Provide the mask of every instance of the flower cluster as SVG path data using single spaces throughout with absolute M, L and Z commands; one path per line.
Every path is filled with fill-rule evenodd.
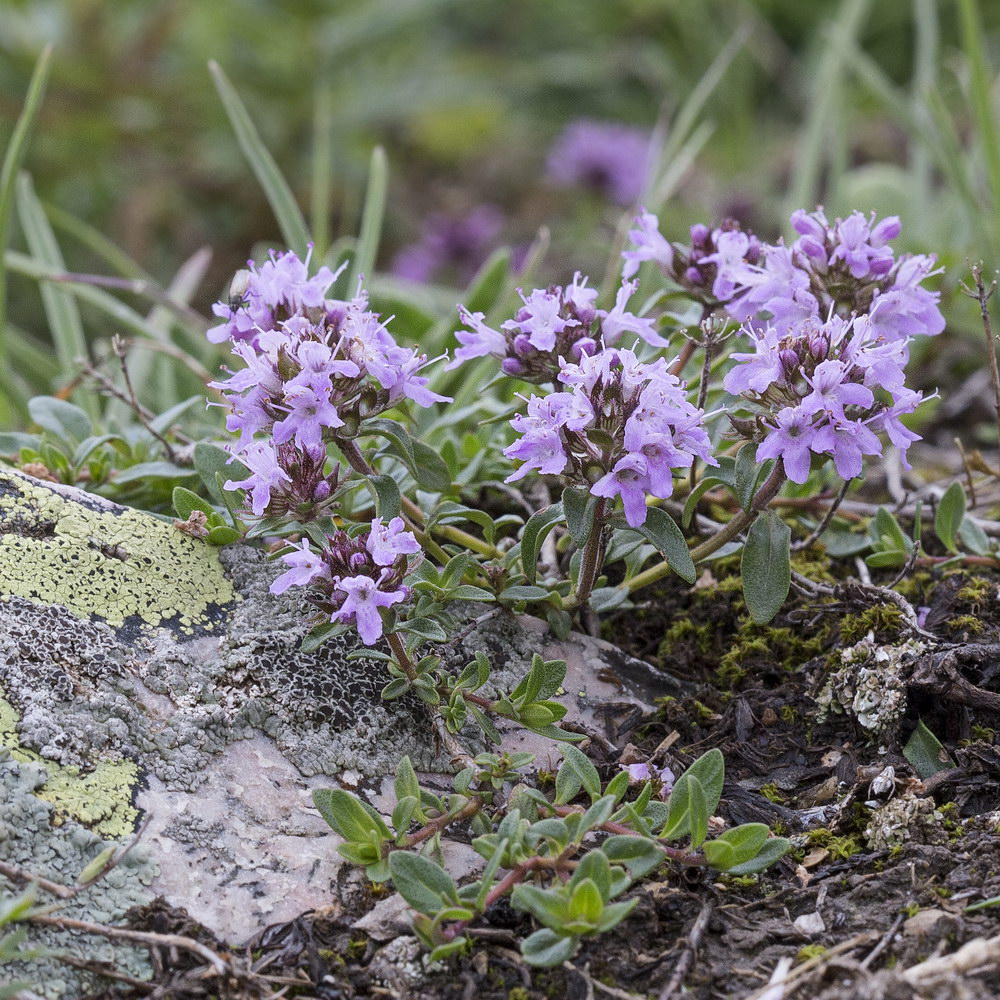
M 514 318 L 503 323 L 499 331 L 485 325 L 483 312 L 470 313 L 463 305 L 458 307 L 461 319 L 469 329 L 455 332 L 460 344 L 448 368 L 453 368 L 472 358 L 490 355 L 502 359 L 501 368 L 506 374 L 537 383 L 553 383 L 559 376 L 562 359 L 578 360 L 599 351 L 599 345 L 612 346 L 627 332 L 656 347 L 666 347 L 669 343 L 656 332 L 653 320 L 636 316 L 626 308 L 638 284 L 625 280 L 618 291 L 615 305 L 610 311 L 596 308 L 597 290 L 587 285 L 588 279 L 577 272 L 571 285 L 536 289 L 527 296 L 520 292 L 523 303 Z
M 904 255 L 897 259 L 888 243 L 902 231 L 898 217 L 889 217 L 877 222 L 874 215 L 867 219 L 859 211 L 830 224 L 821 209 L 811 213 L 799 209 L 790 218 L 799 238 L 788 248 L 782 243 L 764 247 L 762 265 L 733 263 L 728 275 L 735 291 L 726 308 L 735 319 L 758 326 L 773 325 L 782 336 L 807 319 L 824 319 L 832 313 L 845 318 L 855 315 L 869 315 L 872 325 L 872 336 L 893 342 L 918 335 L 936 335 L 944 329 L 945 321 L 938 308 L 939 294 L 922 287 L 923 280 L 935 272 L 936 258 L 926 255 Z
M 354 623 L 363 641 L 372 646 L 383 634 L 382 609 L 398 604 L 409 596 L 409 589 L 402 582 L 407 570 L 407 556 L 420 552 L 420 546 L 413 534 L 405 530 L 403 520 L 397 516 L 386 524 L 379 518 L 374 519 L 367 534 L 353 538 L 342 530 L 328 538 L 324 549 L 318 552 L 311 550 L 308 538 L 303 538 L 300 545 L 281 557 L 288 569 L 271 584 L 271 593 L 280 594 L 293 586 L 309 587 L 311 591 L 309 599 L 326 613 L 333 623 Z
M 588 487 L 593 495 L 605 498 L 622 497 L 627 522 L 634 527 L 646 522 L 646 494 L 666 499 L 673 491 L 673 470 L 690 467 L 696 457 L 716 466 L 703 425 L 703 413 L 687 401 L 684 384 L 671 372 L 663 359 L 644 365 L 632 351 L 606 349 L 590 354 L 584 353 L 577 364 L 564 363 L 557 378 L 568 388 L 543 397 L 531 396 L 525 414 L 519 414 L 510 422 L 521 437 L 505 450 L 506 456 L 524 463 L 507 481 L 518 480 L 534 469 L 543 474 L 564 474 Z
M 424 407 L 447 399 L 427 388 L 428 379 L 418 374 L 427 363 L 426 356 L 398 345 L 377 314 L 369 310 L 367 296 L 361 289 L 349 302 L 323 298 L 333 275 L 325 268 L 312 280 L 293 252 L 273 257 L 246 280 L 244 305 L 215 307 L 218 315 L 229 314 L 224 328 L 245 367 L 211 385 L 222 391 L 230 409 L 226 427 L 240 436 L 231 449 L 252 472 L 249 478 L 225 486 L 250 490 L 253 514 L 284 513 L 299 505 L 325 501 L 336 484 L 323 475 L 327 440 L 336 436 L 352 437 L 362 420 L 409 399 Z
M 640 196 L 649 171 L 650 136 L 642 130 L 616 123 L 602 123 L 583 119 L 570 124 L 555 143 L 548 157 L 547 172 L 549 179 L 560 185 L 578 185 L 591 188 L 615 203 L 624 206 L 632 205 Z
M 736 288 L 734 277 L 743 267 L 756 265 L 761 255 L 761 244 L 755 236 L 742 231 L 734 220 L 727 219 L 713 231 L 701 223 L 690 227 L 690 247 L 668 242 L 660 232 L 657 216 L 644 210 L 635 218 L 635 227 L 628 234 L 635 247 L 623 252 L 625 278 L 634 277 L 643 261 L 655 261 L 663 273 L 687 290 L 696 300 L 714 304 L 728 301 Z
M 748 331 L 755 350 L 731 355 L 737 363 L 726 376 L 723 388 L 734 394 L 741 394 L 764 406 L 768 412 L 758 422 L 765 435 L 757 449 L 757 461 L 782 457 L 787 478 L 802 484 L 809 476 L 813 455 L 831 455 L 838 474 L 847 481 L 861 474 L 864 457 L 882 454 L 876 431 L 884 431 L 899 451 L 905 467 L 907 447 L 919 437 L 904 426 L 899 417 L 913 412 L 924 396 L 905 387 L 903 370 L 909 355 L 906 340 L 889 340 L 879 334 L 872 316 L 859 316 L 846 320 L 834 315 L 825 324 L 809 317 L 792 332 L 782 333 L 773 326 Z

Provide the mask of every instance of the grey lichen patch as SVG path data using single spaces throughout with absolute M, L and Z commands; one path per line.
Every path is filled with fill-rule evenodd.
M 864 832 L 869 848 L 873 850 L 884 850 L 901 846 L 908 842 L 927 844 L 944 844 L 947 840 L 947 834 L 942 825 L 942 813 L 936 810 L 934 800 L 930 798 L 919 798 L 911 794 L 905 794 L 876 809 L 872 814 Z
M 14 760 L 7 751 L 0 750 L 0 855 L 11 865 L 71 887 L 87 864 L 113 843 L 72 822 L 54 824 L 54 808 L 37 796 L 50 777 L 42 765 Z M 150 902 L 153 894 L 149 888 L 158 868 L 141 844 L 126 853 L 118 867 L 60 907 L 59 913 L 67 917 L 98 923 L 120 923 L 130 907 Z M 111 963 L 122 972 L 143 979 L 151 974 L 146 950 L 48 927 L 33 927 L 30 932 L 29 944 L 65 951 L 79 958 Z M 106 979 L 68 967 L 49 957 L 3 967 L 5 976 L 28 981 L 34 993 L 53 1000 L 107 987 Z M 0 895 L 23 889 L 0 878 Z
M 217 548 L 176 530 L 171 524 L 75 490 L 67 490 L 6 470 L 0 470 L 0 597 L 20 597 L 41 605 L 62 605 L 80 619 L 95 617 L 115 627 L 157 627 L 167 625 L 186 635 L 216 629 L 236 595 L 223 570 Z
M 905 710 L 907 683 L 916 659 L 923 651 L 924 645 L 920 641 L 911 640 L 895 645 L 877 643 L 872 632 L 863 639 L 854 645 L 842 648 L 836 655 L 839 664 L 831 674 L 817 697 L 821 719 L 828 713 L 851 715 L 865 729 L 883 741 L 893 736 Z

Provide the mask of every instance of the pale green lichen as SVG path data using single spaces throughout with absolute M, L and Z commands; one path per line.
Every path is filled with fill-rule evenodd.
M 0 597 L 17 596 L 42 605 L 61 604 L 79 618 L 97 617 L 114 626 L 139 625 L 155 627 L 168 624 L 186 634 L 214 629 L 236 596 L 220 562 L 218 548 L 176 530 L 171 524 L 79 491 L 64 495 L 58 487 L 4 470 L 0 474 Z
M 41 764 L 46 768 L 48 778 L 36 791 L 36 796 L 54 806 L 53 823 L 58 826 L 68 819 L 76 821 L 103 837 L 122 838 L 134 832 L 138 811 L 132 803 L 139 776 L 139 769 L 135 762 L 127 759 L 99 760 L 89 772 L 73 765 L 63 767 L 53 762 L 44 760 L 39 754 L 22 746 L 17 733 L 18 712 L 4 697 L 0 687 L 0 748 L 7 748 L 12 759 L 23 762 Z

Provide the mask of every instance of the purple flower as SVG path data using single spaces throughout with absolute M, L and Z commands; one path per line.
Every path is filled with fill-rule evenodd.
M 588 186 L 616 203 L 625 206 L 633 203 L 641 194 L 649 169 L 650 146 L 649 135 L 645 131 L 614 123 L 602 123 L 581 119 L 569 125 L 552 148 L 547 161 L 547 176 L 557 184 Z
M 748 235 L 738 230 L 719 231 L 715 236 L 716 252 L 706 256 L 699 262 L 703 265 L 713 263 L 717 266 L 717 271 L 712 290 L 713 296 L 722 303 L 732 297 L 743 276 L 746 272 L 747 265 L 744 259 L 750 245 Z
M 289 415 L 274 424 L 272 432 L 273 439 L 276 444 L 282 444 L 294 437 L 296 443 L 301 449 L 316 446 L 322 443 L 323 429 L 343 426 L 344 421 L 340 418 L 335 407 L 328 398 L 320 395 L 309 386 L 301 385 L 290 388 L 285 394 L 281 405 Z
M 281 557 L 283 562 L 291 568 L 276 579 L 270 586 L 270 592 L 277 595 L 282 593 L 292 586 L 306 586 L 316 579 L 329 578 L 329 570 L 319 554 L 310 551 L 308 538 L 302 538 L 300 548 L 295 548 Z
M 504 456 L 525 463 L 504 481 L 513 482 L 524 477 L 529 471 L 536 469 L 542 474 L 559 474 L 567 467 L 568 458 L 563 448 L 561 436 L 556 429 L 533 428 L 525 433 L 523 437 L 504 450 Z
M 803 399 L 800 405 L 803 412 L 809 414 L 828 412 L 835 418 L 844 419 L 844 407 L 850 405 L 869 407 L 874 403 L 873 393 L 865 386 L 848 380 L 849 373 L 843 362 L 831 359 L 822 362 L 816 367 L 812 377 L 803 374 L 804 379 L 812 389 L 811 393 Z
M 291 478 L 286 471 L 279 466 L 275 452 L 269 445 L 259 441 L 251 443 L 240 457 L 242 462 L 251 470 L 251 476 L 240 482 L 229 480 L 224 485 L 225 490 L 246 489 L 250 491 L 252 500 L 252 508 L 254 515 L 260 517 L 271 501 L 271 491 L 285 482 L 291 482 Z
M 845 481 L 859 476 L 863 467 L 863 455 L 881 455 L 881 445 L 875 434 L 861 421 L 840 421 L 822 426 L 816 431 L 812 447 L 816 452 L 826 452 L 832 454 L 837 472 Z
M 526 335 L 531 346 L 540 351 L 550 351 L 556 346 L 556 337 L 569 327 L 579 325 L 579 320 L 566 318 L 561 315 L 562 301 L 558 293 L 539 289 L 533 290 L 527 298 L 519 288 L 524 305 L 518 312 L 515 319 L 506 321 L 502 326 L 506 330 Z
M 446 366 L 446 370 L 454 369 L 466 361 L 479 357 L 492 355 L 503 358 L 507 349 L 507 339 L 504 334 L 484 324 L 485 315 L 481 312 L 472 313 L 464 306 L 460 304 L 458 309 L 461 320 L 470 330 L 456 330 L 455 335 L 461 345 L 454 353 L 454 359 Z
M 380 517 L 372 520 L 370 532 L 366 540 L 366 546 L 377 566 L 391 566 L 399 555 L 415 554 L 420 551 L 420 546 L 413 534 L 406 530 L 402 518 L 397 516 L 384 525 Z
M 774 419 L 776 424 L 757 448 L 756 457 L 758 463 L 767 459 L 781 457 L 784 461 L 785 472 L 791 481 L 802 484 L 808 479 L 811 462 L 810 450 L 819 451 L 825 450 L 815 445 L 817 432 L 811 421 L 812 417 L 796 406 L 779 410 Z
M 616 343 L 624 333 L 628 332 L 640 337 L 647 343 L 656 347 L 667 347 L 670 343 L 656 332 L 652 320 L 638 317 L 626 310 L 625 306 L 637 288 L 638 282 L 623 281 L 617 293 L 615 307 L 609 312 L 599 311 L 605 345 L 610 346 Z
M 629 231 L 629 237 L 636 248 L 624 251 L 622 255 L 625 260 L 622 277 L 630 280 L 637 272 L 642 262 L 650 260 L 656 261 L 666 272 L 673 267 L 674 257 L 673 247 L 662 235 L 659 230 L 659 224 L 657 216 L 643 209 L 635 220 L 635 228 Z
M 621 496 L 624 507 L 626 520 L 631 527 L 638 527 L 644 523 L 647 515 L 646 496 L 649 480 L 646 460 L 641 455 L 627 454 L 618 461 L 610 472 L 593 484 L 590 491 L 595 496 L 609 498 Z
M 342 592 L 347 596 L 338 610 L 331 615 L 331 621 L 349 621 L 353 620 L 364 643 L 371 647 L 383 634 L 383 625 L 380 608 L 391 606 L 405 599 L 406 595 L 405 589 L 388 592 L 379 591 L 378 586 L 386 579 L 384 573 L 379 582 L 368 576 L 339 577 L 334 582 L 337 590 Z

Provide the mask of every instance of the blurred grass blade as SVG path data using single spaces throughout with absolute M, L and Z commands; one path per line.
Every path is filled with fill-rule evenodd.
M 209 61 L 209 68 L 238 141 L 265 193 L 288 247 L 304 260 L 307 253 L 310 240 L 304 219 L 287 182 L 281 173 L 273 157 L 264 144 L 243 103 L 218 63 Z
M 845 142 L 844 129 L 837 129 L 837 118 L 843 106 L 842 92 L 843 66 L 847 46 L 855 40 L 871 6 L 871 0 L 843 0 L 832 20 L 827 42 L 823 48 L 814 74 L 807 119 L 797 154 L 785 215 L 798 208 L 812 209 L 821 198 L 820 181 L 824 158 L 833 159 L 834 145 Z
M 969 66 L 969 97 L 982 148 L 982 155 L 989 183 L 995 227 L 1000 216 L 1000 137 L 994 107 L 992 87 L 983 45 L 983 29 L 976 0 L 958 0 L 963 46 Z
M 316 87 L 313 121 L 313 143 L 310 218 L 316 258 L 322 260 L 328 248 L 330 239 L 330 217 L 332 197 L 333 152 L 333 100 L 331 87 L 325 80 L 321 80 Z
M 43 201 L 43 208 L 52 225 L 57 229 L 73 237 L 120 275 L 135 280 L 154 282 L 152 276 L 111 240 L 94 227 L 54 204 Z
M 0 174 L 0 256 L 7 245 L 8 230 L 13 208 L 16 179 L 26 153 L 31 131 L 43 99 L 48 78 L 52 51 L 52 46 L 48 45 L 43 50 L 36 64 L 30 83 L 22 112 L 15 126 L 6 150 Z M 8 356 L 6 322 L 6 274 L 2 259 L 0 259 L 0 363 L 6 371 Z
M 77 360 L 88 358 L 88 350 L 81 317 L 74 296 L 64 289 L 44 281 L 39 287 L 60 368 L 60 378 L 68 383 L 74 380 L 80 372 Z M 58 272 L 65 271 L 65 264 L 60 249 L 40 203 L 36 197 L 30 176 L 23 172 L 17 177 L 16 190 L 19 219 L 33 257 L 45 267 Z M 100 413 L 99 399 L 91 393 L 76 393 L 77 401 L 93 418 Z
M 356 250 L 349 272 L 347 287 L 349 295 L 353 295 L 357 287 L 358 278 L 362 276 L 368 277 L 372 274 L 380 241 L 385 211 L 388 185 L 388 167 L 387 158 L 383 147 L 377 145 L 372 152 L 366 196 Z

